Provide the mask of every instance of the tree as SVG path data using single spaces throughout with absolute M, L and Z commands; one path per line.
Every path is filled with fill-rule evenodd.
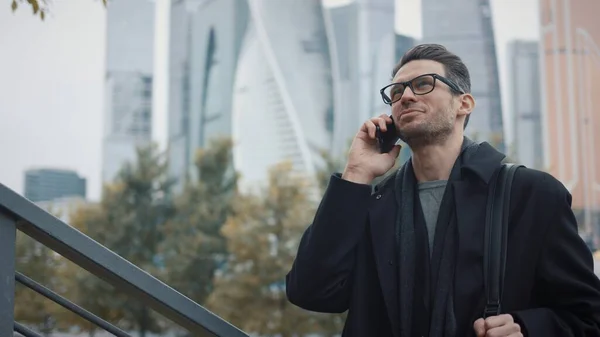
M 274 167 L 270 172 L 267 186 L 260 195 L 241 195 L 236 198 L 232 214 L 223 227 L 222 232 L 227 240 L 227 246 L 231 254 L 227 263 L 217 275 L 214 290 L 209 297 L 206 305 L 219 315 L 245 331 L 261 335 L 279 335 L 283 337 L 315 333 L 331 335 L 339 333 L 342 329 L 340 321 L 338 325 L 328 316 L 305 311 L 290 303 L 287 299 L 285 291 L 285 276 L 293 262 L 301 236 L 314 215 L 315 205 L 309 198 L 310 190 L 315 186 L 308 183 L 304 178 L 292 173 L 292 164 L 286 163 Z
M 323 193 L 327 187 L 332 174 L 338 172 L 342 172 L 344 168 L 345 160 L 341 158 L 332 156 L 330 152 L 326 150 L 322 150 L 320 153 L 321 158 L 323 162 L 323 166 L 318 170 L 316 175 L 319 187 Z M 346 153 L 349 151 L 345 151 Z
M 221 229 L 232 210 L 232 202 L 237 190 L 237 174 L 233 171 L 232 154 L 232 141 L 227 138 L 213 140 L 207 149 L 199 149 L 195 163 L 196 167 L 196 179 L 188 181 L 181 195 L 176 198 L 175 202 L 176 216 L 165 225 L 164 232 L 165 241 L 161 244 L 161 251 L 164 258 L 164 263 L 169 266 L 169 272 L 165 279 L 167 283 L 195 301 L 202 304 L 213 289 L 213 276 L 218 267 L 225 262 L 227 255 L 227 249 L 224 238 L 221 233 Z
M 168 274 L 166 266 L 162 263 L 159 248 L 163 240 L 164 226 L 174 216 L 174 208 L 169 198 L 172 182 L 167 176 L 167 168 L 164 155 L 158 152 L 156 146 L 137 149 L 137 158 L 135 163 L 127 163 L 120 172 L 115 182 L 106 186 L 100 203 L 97 207 L 80 210 L 73 216 L 72 225 L 85 230 L 86 234 L 116 253 L 146 271 L 157 276 Z M 97 314 L 121 319 L 124 329 L 136 329 L 142 337 L 148 332 L 160 332 L 162 328 L 159 321 L 145 304 L 133 300 L 126 294 L 116 293 L 112 296 L 110 287 L 90 274 L 85 273 L 75 276 L 82 297 L 79 301 L 91 306 Z
M 16 246 L 16 270 L 21 273 L 39 283 L 49 288 L 53 289 L 57 288 L 57 277 L 55 270 L 60 264 L 59 257 L 53 252 L 42 244 L 34 240 L 18 231 Z M 26 324 L 32 325 L 36 330 L 41 331 L 44 335 L 50 333 L 54 328 L 54 324 L 57 314 L 60 310 L 60 307 L 45 297 L 17 282 L 15 289 L 15 321 Z
M 44 20 L 49 10 L 49 4 L 53 1 L 49 0 L 12 0 L 11 4 L 11 8 L 13 12 L 19 8 L 19 4 L 27 3 L 26 5 L 31 7 L 34 15 L 39 16 L 41 20 Z M 108 6 L 107 5 L 108 0 L 101 0 L 104 6 Z
M 125 312 L 114 304 L 118 296 L 114 288 L 104 281 L 74 264 L 69 262 L 63 265 L 57 272 L 68 290 L 66 296 L 84 308 L 92 312 L 106 320 L 112 322 L 117 322 L 125 318 Z M 77 209 L 71 217 L 71 225 L 80 231 L 99 241 L 105 240 L 99 232 L 104 228 L 110 228 L 107 215 L 104 211 L 102 204 L 90 204 Z M 92 337 L 99 328 L 96 325 L 84 320 L 69 312 L 63 312 L 59 317 L 59 321 L 72 326 L 78 326 L 84 331 L 88 331 Z M 110 191 L 104 195 L 112 195 Z M 112 189 L 110 186 L 106 189 Z

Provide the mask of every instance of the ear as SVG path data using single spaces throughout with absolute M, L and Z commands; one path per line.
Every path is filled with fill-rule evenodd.
M 476 103 L 474 98 L 471 94 L 467 93 L 466 94 L 462 94 L 459 98 L 459 108 L 458 106 L 457 116 L 464 116 L 465 118 L 472 112 L 475 107 Z

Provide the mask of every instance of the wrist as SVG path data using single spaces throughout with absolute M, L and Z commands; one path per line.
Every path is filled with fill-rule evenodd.
M 344 171 L 342 175 L 342 179 L 355 183 L 362 184 L 371 184 L 371 183 L 374 179 L 375 178 L 371 175 L 356 169 L 349 168 L 347 167 Z

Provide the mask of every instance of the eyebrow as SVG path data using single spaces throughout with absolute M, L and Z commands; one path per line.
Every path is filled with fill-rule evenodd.
M 430 73 L 424 73 L 422 74 L 411 77 L 409 79 L 399 80 L 401 79 L 396 80 L 395 81 L 393 77 L 391 80 L 392 83 L 398 83 L 407 82 L 412 80 L 420 76 L 425 75 Z

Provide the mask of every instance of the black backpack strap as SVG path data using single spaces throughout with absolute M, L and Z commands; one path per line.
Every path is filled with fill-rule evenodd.
M 501 314 L 501 299 L 503 287 L 506 259 L 508 225 L 511 189 L 515 171 L 523 165 L 507 164 L 503 164 L 497 172 L 491 181 L 488 192 L 486 215 L 484 245 L 484 264 L 483 266 L 485 290 L 487 299 L 483 317 L 495 316 Z

